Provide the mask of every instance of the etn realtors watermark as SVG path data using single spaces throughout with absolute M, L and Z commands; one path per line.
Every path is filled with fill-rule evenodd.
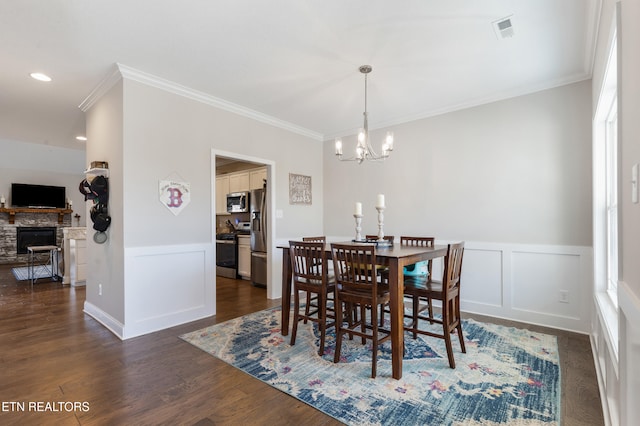
M 79 412 L 88 412 L 90 409 L 90 404 L 86 401 L 26 401 L 2 401 L 0 405 L 0 411 L 3 412 Z

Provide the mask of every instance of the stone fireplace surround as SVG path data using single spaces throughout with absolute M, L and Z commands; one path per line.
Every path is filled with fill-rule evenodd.
M 28 254 L 17 254 L 16 246 L 17 230 L 18 227 L 56 227 L 56 245 L 62 248 L 63 240 L 63 228 L 71 226 L 72 215 L 69 213 L 64 214 L 62 224 L 58 223 L 59 219 L 59 214 L 54 212 L 30 212 L 26 213 L 16 213 L 14 219 L 15 223 L 10 223 L 9 213 L 0 213 L 0 264 L 19 264 L 26 265 L 28 262 Z

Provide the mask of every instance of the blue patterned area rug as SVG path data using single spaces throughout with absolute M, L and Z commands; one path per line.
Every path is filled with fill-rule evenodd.
M 457 337 L 452 336 L 457 369 L 449 369 L 444 340 L 420 336 L 415 340 L 405 333 L 406 354 L 403 363 L 403 376 L 401 380 L 391 379 L 391 359 L 390 342 L 379 348 L 377 379 L 370 378 L 371 368 L 370 345 L 362 346 L 359 339 L 344 339 L 341 363 L 333 364 L 335 340 L 332 328 L 328 334 L 325 353 L 321 358 L 317 353 L 319 338 L 316 325 L 299 323 L 296 345 L 289 346 L 289 336 L 283 337 L 280 332 L 280 308 L 272 308 L 179 336 L 185 341 L 325 413 L 346 424 L 353 425 L 516 425 L 520 426 L 555 425 L 560 424 L 560 370 L 556 337 L 531 331 L 466 320 L 463 325 L 467 354 L 461 354 Z
M 29 267 L 18 267 L 12 268 L 13 276 L 18 280 L 30 280 L 31 276 L 29 272 Z M 46 265 L 40 265 L 34 268 L 34 274 L 36 279 L 43 278 L 52 277 L 51 267 Z

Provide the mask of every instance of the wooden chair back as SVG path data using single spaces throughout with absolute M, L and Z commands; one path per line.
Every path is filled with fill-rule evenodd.
M 324 236 L 320 236 L 316 237 L 303 237 L 302 240 L 304 242 L 319 242 L 326 243 L 326 237 Z
M 464 241 L 456 244 L 449 244 L 447 253 L 445 260 L 443 279 L 443 290 L 446 296 L 445 299 L 449 300 L 455 297 L 459 297 L 461 272 L 464 249 Z
M 377 295 L 378 280 L 376 268 L 376 249 L 374 245 L 368 244 L 340 244 L 332 243 L 331 246 L 338 297 L 342 300 L 348 300 L 357 303 L 363 303 L 360 296 L 375 299 Z
M 401 245 L 413 246 L 428 247 L 434 247 L 435 237 L 421 237 L 405 236 L 401 236 L 400 241 Z
M 294 283 L 298 282 L 302 282 L 306 284 L 314 284 L 326 287 L 327 275 L 326 267 L 327 263 L 327 255 L 324 249 L 325 244 L 323 242 L 309 241 L 289 241 L 290 258 Z
M 378 239 L 378 235 L 370 234 L 365 235 L 365 237 L 366 240 L 376 240 Z M 393 243 L 395 237 L 392 235 L 385 235 L 383 238 L 383 240 L 388 241 Z
M 435 243 L 435 237 L 422 237 L 404 236 L 400 236 L 400 244 L 405 246 L 428 247 L 434 247 Z M 428 275 L 431 279 L 432 275 L 432 260 L 429 260 L 424 262 L 428 263 L 427 264 Z

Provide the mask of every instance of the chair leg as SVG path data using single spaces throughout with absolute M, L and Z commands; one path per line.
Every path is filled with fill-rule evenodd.
M 378 341 L 378 321 L 376 317 L 377 315 L 377 309 L 372 305 L 371 314 L 372 316 L 371 320 L 372 326 L 372 367 L 372 378 L 375 378 L 377 373 L 377 363 Z
M 336 331 L 336 343 L 334 357 L 334 363 L 338 363 L 340 359 L 340 355 L 342 339 L 343 332 L 342 319 L 342 309 L 336 309 L 335 314 L 336 318 L 335 319 L 336 323 L 335 327 Z M 336 304 L 341 306 L 341 302 L 336 299 Z
M 326 316 L 326 310 L 327 300 L 325 295 L 318 294 L 318 303 L 319 307 L 318 314 L 318 322 L 320 330 L 320 341 L 319 354 L 321 357 L 324 353 L 325 340 L 326 332 L 326 323 L 327 325 Z
M 417 339 L 418 320 L 419 310 L 419 303 L 420 299 L 418 295 L 413 295 L 412 298 L 412 314 L 413 320 L 412 327 L 413 335 L 413 339 Z
M 455 369 L 455 363 L 451 339 L 451 334 L 452 330 L 451 330 L 449 325 L 450 321 L 447 309 L 443 309 L 442 315 L 443 325 L 443 336 L 445 343 L 450 368 Z
M 457 328 L 458 335 L 462 352 L 466 354 L 466 350 L 462 328 L 462 322 L 460 314 L 460 306 L 459 299 L 455 300 L 456 306 L 456 316 L 458 321 Z
M 434 313 L 433 312 L 433 301 L 431 297 L 429 297 L 427 298 L 428 306 L 428 313 L 430 320 L 430 324 L 433 324 Z
M 306 299 L 305 314 L 304 323 L 307 324 L 307 317 L 308 317 L 310 312 L 311 298 L 311 294 L 310 292 L 306 292 Z
M 366 306 L 363 304 L 360 305 L 361 309 L 360 311 L 361 317 L 360 321 L 361 323 L 361 331 L 363 335 L 366 333 Z M 361 339 L 363 345 L 366 344 L 366 338 L 363 336 Z
M 347 322 L 349 326 L 350 327 L 351 327 L 356 323 L 357 319 L 357 312 L 353 304 L 349 303 L 345 303 L 345 311 L 347 315 Z M 353 333 L 349 332 L 349 340 L 353 340 Z
M 457 326 L 457 331 L 460 343 L 461 349 L 462 353 L 466 353 L 466 349 L 463 335 L 461 321 Z
M 299 319 L 299 298 L 300 300 L 299 292 L 296 288 L 294 291 L 294 308 L 293 325 L 291 334 L 290 345 L 295 345 L 297 331 Z

